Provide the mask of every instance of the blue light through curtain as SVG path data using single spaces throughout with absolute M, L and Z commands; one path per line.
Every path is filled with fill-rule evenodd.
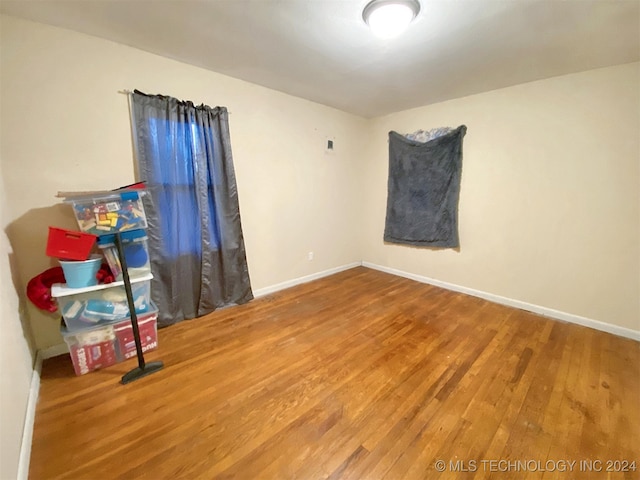
M 230 141 L 227 110 L 223 107 L 194 106 L 193 102 L 183 102 L 171 97 L 144 94 L 136 90 L 132 96 L 134 140 L 141 180 L 146 181 L 150 195 L 145 196 L 145 207 L 149 224 L 148 233 L 152 272 L 152 298 L 159 307 L 159 325 L 166 325 L 185 319 L 201 316 L 223 306 L 245 303 L 253 298 L 246 260 Z

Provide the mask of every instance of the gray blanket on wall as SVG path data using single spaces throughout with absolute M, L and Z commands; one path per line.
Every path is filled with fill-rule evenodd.
M 459 247 L 458 224 L 458 206 L 462 161 L 462 146 L 467 127 L 463 125 L 439 137 L 424 143 L 409 139 L 393 131 L 389 132 L 389 170 L 387 207 L 384 240 L 387 242 L 420 246 L 451 248 Z

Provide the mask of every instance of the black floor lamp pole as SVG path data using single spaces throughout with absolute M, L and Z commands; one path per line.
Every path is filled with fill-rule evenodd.
M 153 373 L 163 368 L 163 362 L 159 361 L 146 363 L 144 359 L 137 318 L 135 307 L 127 265 L 122 244 L 121 234 L 118 231 L 115 235 L 115 241 L 119 259 L 121 264 L 123 278 L 129 309 L 134 337 L 138 361 L 138 366 L 124 375 L 121 380 L 122 385 L 133 381 Z

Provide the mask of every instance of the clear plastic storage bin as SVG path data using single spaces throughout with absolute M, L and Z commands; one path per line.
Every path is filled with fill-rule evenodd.
M 110 366 L 117 363 L 136 356 L 136 350 L 131 319 L 127 319 L 118 322 L 104 325 L 99 325 L 81 330 L 71 332 L 66 327 L 61 327 L 61 332 L 68 347 L 76 375 L 82 375 L 92 371 Z M 143 352 L 157 348 L 157 308 L 153 304 L 151 312 L 138 317 L 141 344 Z
M 129 308 L 124 285 L 122 281 L 113 283 L 83 288 L 70 288 L 63 284 L 53 284 L 51 291 L 52 297 L 56 298 L 60 312 L 69 331 L 81 330 L 94 325 L 115 322 L 129 317 Z M 152 307 L 150 296 L 150 281 L 153 275 L 149 275 L 131 280 L 131 285 L 136 314 L 141 315 L 151 312 Z
M 65 202 L 72 204 L 76 219 L 81 230 L 98 236 L 113 233 L 146 228 L 147 223 L 141 196 L 145 192 L 141 190 L 124 190 L 106 194 L 97 195 L 75 196 L 66 198 Z
M 145 276 L 151 273 L 147 236 L 145 230 L 135 230 L 121 233 L 121 237 L 124 256 L 126 261 L 130 278 L 136 278 Z M 115 235 L 105 235 L 98 238 L 98 246 L 101 250 L 116 280 L 118 281 L 122 280 L 122 269 L 115 241 Z

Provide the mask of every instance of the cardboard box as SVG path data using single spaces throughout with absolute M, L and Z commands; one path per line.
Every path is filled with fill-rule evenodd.
M 118 355 L 125 359 L 131 358 L 137 356 L 135 341 L 131 321 L 127 320 L 114 325 L 114 329 L 118 350 Z M 150 316 L 138 318 L 138 325 L 142 349 L 145 352 L 157 348 L 157 314 Z
M 76 375 L 82 375 L 92 371 L 110 366 L 117 363 L 116 351 L 114 347 L 115 345 L 113 341 L 106 341 L 94 344 L 81 346 L 76 344 L 70 346 L 70 354 Z

